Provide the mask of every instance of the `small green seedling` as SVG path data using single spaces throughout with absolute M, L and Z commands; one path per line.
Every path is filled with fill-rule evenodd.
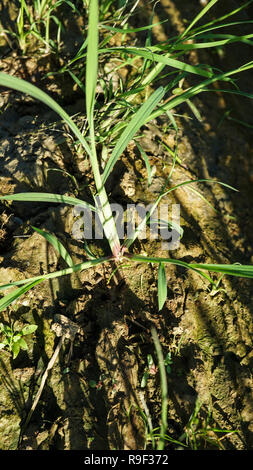
M 98 380 L 97 381 L 95 380 L 90 380 L 89 382 L 89 386 L 92 388 L 96 388 L 98 391 L 102 389 L 104 381 L 106 378 L 107 377 L 103 374 L 101 375 L 100 375 Z
M 225 292 L 227 291 L 223 288 L 219 287 L 220 284 L 224 276 L 224 274 L 220 276 L 217 281 L 213 284 L 210 292 L 210 296 L 214 296 L 218 293 L 221 292 Z
M 13 355 L 13 360 L 17 357 L 20 351 L 20 349 L 27 350 L 28 346 L 26 342 L 22 336 L 28 335 L 34 333 L 37 328 L 37 325 L 28 325 L 24 327 L 20 330 L 14 328 L 14 325 L 9 326 L 0 322 L 0 329 L 1 333 L 5 336 L 4 340 L 0 344 L 0 349 L 7 348 Z
M 164 360 L 164 364 L 166 368 L 167 373 L 170 374 L 171 372 L 171 366 L 173 363 L 172 359 L 171 358 L 171 352 L 167 352 L 169 353 L 167 354 Z

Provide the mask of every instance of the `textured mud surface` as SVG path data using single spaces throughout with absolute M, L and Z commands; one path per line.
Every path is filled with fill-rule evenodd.
M 157 267 L 150 265 L 123 266 L 113 275 L 115 266 L 103 265 L 71 276 L 42 283 L 20 299 L 9 311 L 0 313 L 0 321 L 8 322 L 8 315 L 19 324 L 36 323 L 39 328 L 29 340 L 29 348 L 13 360 L 7 352 L 0 351 L 0 449 L 143 449 L 148 446 L 142 413 L 149 415 L 154 428 L 160 425 L 161 395 L 159 373 L 150 374 L 145 388 L 140 388 L 149 353 L 156 359 L 150 332 L 152 324 L 156 327 L 165 357 L 170 351 L 172 362 L 169 380 L 168 435 L 177 440 L 183 433 L 197 402 L 202 402 L 201 417 L 205 420 L 212 409 L 212 427 L 234 431 L 222 440 L 224 449 L 253 449 L 253 369 L 252 281 L 224 276 L 217 292 L 211 292 L 210 285 L 196 274 L 175 266 L 167 266 L 168 298 L 162 312 L 157 311 Z M 226 98 L 218 92 L 195 99 L 203 121 L 198 123 L 187 107 L 180 108 L 178 146 L 178 155 L 183 164 L 176 166 L 170 185 L 196 178 L 215 179 L 238 188 L 239 194 L 217 184 L 194 185 L 206 200 L 187 187 L 173 192 L 168 201 L 179 203 L 181 208 L 181 225 L 185 233 L 179 247 L 169 256 L 185 261 L 252 264 L 253 260 L 252 242 L 253 224 L 252 212 L 253 196 L 252 186 L 253 168 L 251 130 L 233 121 L 221 121 L 226 109 L 232 109 L 234 118 L 246 120 L 252 125 L 252 102 Z M 17 93 L 4 90 L 1 96 L 0 134 L 0 182 L 1 194 L 31 190 L 77 195 L 73 181 L 66 173 L 50 170 L 56 168 L 73 174 L 82 188 L 78 196 L 89 200 L 90 194 L 86 186 L 91 180 L 89 165 L 74 149 L 66 130 L 55 121 L 55 115 L 38 103 Z M 72 238 L 73 210 L 68 206 L 14 202 L 0 204 L 0 284 L 33 276 L 65 267 L 58 255 L 30 226 L 37 227 L 55 234 L 69 250 L 76 264 L 85 259 L 82 243 Z M 114 202 L 152 202 L 159 192 L 171 168 L 171 157 L 162 145 L 161 140 L 173 149 L 177 143 L 174 131 L 163 132 L 164 121 L 154 121 L 144 129 L 142 143 L 153 167 L 152 183 L 148 188 L 146 169 L 133 143 L 128 147 L 111 181 L 110 195 Z M 42 376 L 59 340 L 54 327 L 56 314 L 64 315 L 81 327 L 72 342 L 66 339 L 48 379 L 38 405 L 25 431 L 23 426 Z M 182 27 L 182 17 L 193 17 L 196 11 L 185 6 L 185 2 L 162 0 L 156 10 L 159 19 L 170 18 L 170 26 L 158 29 L 155 34 L 159 40 Z M 60 96 L 67 111 L 82 122 L 84 105 L 83 98 L 50 83 L 48 88 L 52 95 Z M 2 70 L 20 75 L 25 69 L 27 78 L 37 83 L 31 59 L 14 57 L 7 47 L 8 53 L 2 63 Z M 159 241 L 141 240 L 134 245 L 136 253 L 167 256 Z M 233 68 L 238 60 L 245 62 L 251 59 L 238 48 L 232 59 L 228 51 L 221 67 Z M 249 90 L 250 77 L 244 74 L 240 86 Z M 91 247 L 99 255 L 108 249 L 102 244 Z M 147 9 L 139 11 L 142 19 Z M 40 73 L 48 72 L 45 64 Z

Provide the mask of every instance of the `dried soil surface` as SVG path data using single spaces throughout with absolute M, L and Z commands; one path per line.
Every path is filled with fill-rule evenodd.
M 209 283 L 194 273 L 169 264 L 166 268 L 168 283 L 168 298 L 162 311 L 157 311 L 157 266 L 137 264 L 124 266 L 114 273 L 115 266 L 105 264 L 83 272 L 40 284 L 20 299 L 9 311 L 0 313 L 0 321 L 8 322 L 8 315 L 19 324 L 36 323 L 39 329 L 28 340 L 30 349 L 21 352 L 15 360 L 3 350 L 0 356 L 0 449 L 80 450 L 87 449 L 143 449 L 148 445 L 142 413 L 150 416 L 154 428 L 160 425 L 161 395 L 159 373 L 150 374 L 145 388 L 140 388 L 149 353 L 157 361 L 150 331 L 152 324 L 157 330 L 165 357 L 170 351 L 172 362 L 168 382 L 168 435 L 176 440 L 183 434 L 197 403 L 203 403 L 199 414 L 204 424 L 208 418 L 208 410 L 212 411 L 212 427 L 238 432 L 221 435 L 224 449 L 244 450 L 253 448 L 253 362 L 252 281 L 225 276 L 220 283 L 221 290 L 211 294 Z M 178 249 L 168 255 L 184 261 L 252 264 L 253 152 L 251 130 L 236 122 L 222 118 L 229 108 L 233 117 L 253 125 L 252 102 L 242 98 L 229 98 L 217 92 L 200 96 L 195 102 L 203 119 L 199 123 L 186 106 L 180 108 L 178 144 L 178 155 L 183 164 L 176 165 L 171 184 L 198 178 L 216 179 L 237 188 L 237 193 L 217 184 L 195 185 L 206 200 L 186 187 L 173 192 L 166 202 L 180 204 L 183 235 Z M 2 90 L 0 124 L 0 181 L 1 195 L 29 190 L 77 195 L 73 181 L 65 172 L 48 171 L 54 168 L 64 170 L 73 175 L 83 188 L 78 196 L 90 200 L 89 186 L 91 178 L 88 162 L 75 151 L 66 130 L 50 110 L 28 97 L 12 91 Z M 37 227 L 55 234 L 69 250 L 75 263 L 81 263 L 85 258 L 82 242 L 72 238 L 73 214 L 71 207 L 63 205 L 1 202 L 0 207 L 0 279 L 4 283 L 64 268 L 64 264 L 57 253 L 31 226 Z M 171 157 L 162 145 L 161 140 L 174 149 L 176 144 L 174 130 L 163 132 L 164 120 L 156 120 L 143 129 L 142 145 L 154 169 L 152 184 L 148 187 L 146 168 L 132 142 L 129 146 L 108 184 L 112 201 L 121 204 L 154 201 L 171 169 Z M 82 124 L 84 100 L 68 80 L 40 80 L 53 64 L 53 58 L 21 57 L 3 42 L 2 70 L 37 83 L 60 101 L 71 115 L 79 113 L 76 119 Z M 160 40 L 183 27 L 183 18 L 193 18 L 199 7 L 196 2 L 161 0 L 156 9 L 157 19 L 171 18 L 169 22 L 155 30 L 155 37 Z M 59 341 L 55 326 L 55 316 L 62 314 L 80 327 L 74 338 L 66 339 L 55 364 L 50 372 L 39 403 L 27 427 L 23 426 L 37 390 L 41 377 Z M 228 69 L 250 60 L 248 48 L 230 46 L 219 66 Z M 134 247 L 135 253 L 168 256 L 158 240 L 140 240 Z M 202 57 L 193 54 L 189 60 L 203 62 L 220 60 L 216 56 Z M 144 6 L 133 20 L 144 22 L 150 12 Z M 250 91 L 250 75 L 245 74 L 240 80 L 242 89 Z M 107 251 L 107 246 L 102 243 L 90 245 L 97 255 Z M 205 440 L 199 440 L 200 448 L 213 448 Z M 76 42 L 81 41 L 76 24 Z M 167 448 L 176 448 L 175 444 L 168 443 Z M 224 2 L 229 8 L 233 2 Z

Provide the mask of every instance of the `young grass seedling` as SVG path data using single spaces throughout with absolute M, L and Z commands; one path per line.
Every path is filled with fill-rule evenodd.
M 193 450 L 197 450 L 206 449 L 211 446 L 216 447 L 220 450 L 225 450 L 223 445 L 222 440 L 232 434 L 238 432 L 237 430 L 220 429 L 210 423 L 213 422 L 211 408 L 209 404 L 208 408 L 208 412 L 206 417 L 201 416 L 201 409 L 203 404 L 197 398 L 194 409 L 185 428 L 185 431 L 179 439 L 180 442 L 184 442 L 189 448 Z M 220 433 L 221 437 L 218 437 Z
M 26 53 L 30 41 L 31 43 L 31 38 L 35 38 L 38 42 L 43 44 L 42 51 L 46 53 L 52 49 L 55 51 L 59 49 L 61 38 L 61 33 L 63 30 L 63 24 L 55 14 L 56 10 L 62 5 L 68 5 L 72 10 L 76 12 L 78 11 L 73 2 L 69 0 L 33 0 L 33 2 L 28 2 L 25 0 L 19 0 L 20 6 L 16 22 L 17 27 L 17 31 L 4 30 L 4 32 L 13 36 L 17 39 L 20 48 L 23 53 Z M 52 22 L 54 22 L 57 28 L 56 40 L 53 40 L 51 36 L 50 27 Z
M 156 330 L 152 326 L 151 331 L 152 337 L 154 344 L 158 360 L 158 365 L 160 374 L 161 386 L 161 417 L 160 434 L 160 438 L 157 446 L 157 450 L 163 450 L 165 445 L 165 437 L 168 423 L 167 419 L 168 403 L 168 389 L 166 373 L 165 365 L 163 355 L 162 348 Z

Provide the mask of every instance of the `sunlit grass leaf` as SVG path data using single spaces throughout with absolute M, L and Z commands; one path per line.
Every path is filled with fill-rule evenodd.
M 36 281 L 41 282 L 48 279 L 51 279 L 81 271 L 85 269 L 88 269 L 98 264 L 100 264 L 107 261 L 109 261 L 113 258 L 107 257 L 103 257 L 105 258 L 98 258 L 94 260 L 85 261 L 85 262 L 75 265 L 74 266 L 57 271 L 50 273 L 38 276 L 36 276 L 32 278 L 15 281 L 0 285 L 0 291 L 3 290 L 7 289 L 14 286 L 22 285 L 28 282 L 31 283 Z M 0 302 L 0 307 L 1 305 L 1 300 Z
M 157 50 L 157 47 L 153 46 L 148 49 L 142 49 L 139 47 L 133 48 L 135 47 L 124 47 L 110 48 L 110 52 L 119 52 L 136 55 L 157 63 L 169 66 L 174 68 L 180 70 L 201 76 L 211 78 L 213 74 L 212 72 L 200 66 L 194 66 L 178 60 L 171 57 L 170 54 L 158 54 L 152 50 Z M 99 53 L 106 52 L 106 49 L 99 49 Z
M 169 227 L 172 231 L 173 230 L 177 231 L 181 238 L 183 237 L 184 231 L 182 227 L 178 224 L 172 220 L 173 221 L 168 221 L 161 219 L 153 219 L 152 217 L 152 223 L 158 224 L 158 228 L 161 230 L 164 229 L 168 230 Z
M 182 261 L 170 258 L 150 257 L 149 256 L 133 255 L 132 254 L 128 256 L 131 260 L 139 262 L 158 263 L 168 263 L 173 264 L 187 268 L 195 271 L 207 279 L 213 284 L 215 284 L 210 277 L 205 275 L 202 270 L 206 270 L 210 272 L 214 272 L 223 273 L 229 275 L 241 277 L 246 278 L 253 278 L 253 265 L 227 264 L 222 264 L 188 263 Z
M 72 71 L 68 70 L 68 72 L 72 78 L 80 88 L 83 92 L 84 94 L 85 92 L 85 87 L 81 81 Z
M 243 36 L 229 35 L 210 35 L 212 34 L 204 36 L 205 39 L 211 38 L 210 39 L 216 38 L 220 36 L 221 38 L 224 37 L 224 39 L 216 40 L 218 41 L 213 40 L 206 42 L 197 43 L 189 44 L 180 44 L 175 48 L 178 50 L 182 50 L 187 51 L 197 49 L 205 49 L 207 48 L 223 46 L 227 44 L 238 42 L 242 42 L 246 43 L 250 45 L 253 45 L 253 44 L 249 39 L 253 37 L 253 34 Z
M 0 311 L 1 311 L 7 308 L 13 301 L 17 299 L 29 290 L 39 283 L 43 281 L 42 275 L 35 280 L 34 279 L 31 283 L 28 279 L 23 282 L 27 282 L 24 286 L 19 288 L 15 290 L 9 294 L 5 295 L 4 297 L 0 299 Z M 15 283 L 14 282 L 11 286 L 15 285 Z
M 187 34 L 200 19 L 206 14 L 209 9 L 213 7 L 218 0 L 212 0 L 207 3 L 207 4 L 193 20 L 183 33 L 180 36 L 178 41 L 180 41 L 183 37 L 187 35 Z
M 123 152 L 133 137 L 136 133 L 141 127 L 147 119 L 148 116 L 156 106 L 162 98 L 164 94 L 164 90 L 163 87 L 159 87 L 148 99 L 140 108 L 130 122 L 118 140 L 114 149 L 106 165 L 103 175 L 102 179 L 104 184 L 107 178 L 111 172 L 116 162 Z
M 249 0 L 249 1 L 243 4 L 235 9 L 231 11 L 230 11 L 224 15 L 214 19 L 211 21 L 199 27 L 192 30 L 190 36 L 194 35 L 199 34 L 208 30 L 213 29 L 220 28 L 237 24 L 241 23 L 242 24 L 246 24 L 251 21 L 249 21 L 243 20 L 245 21 L 239 21 L 231 23 L 226 23 L 221 25 L 217 24 L 238 13 L 242 10 L 244 9 L 251 4 L 253 0 Z M 187 31 L 183 32 L 183 36 L 189 36 Z M 202 9 L 202 13 L 204 11 L 206 14 L 206 11 Z M 194 24 L 196 24 L 196 21 L 194 21 Z M 183 37 L 181 36 L 180 40 Z M 188 28 L 189 32 L 190 28 Z
M 98 49 L 98 17 L 99 9 L 97 0 L 90 0 L 89 7 L 89 14 L 88 37 L 87 49 L 86 68 L 86 82 L 85 86 L 86 90 L 86 111 L 89 124 L 91 125 L 93 118 L 93 113 L 95 97 L 95 93 L 97 80 Z
M 165 268 L 163 263 L 161 263 L 159 264 L 158 275 L 158 301 L 159 311 L 162 310 L 163 307 L 167 297 L 167 282 Z
M 151 172 L 151 168 L 148 157 L 146 153 L 143 149 L 139 142 L 135 141 L 135 143 L 143 159 L 147 170 L 148 178 L 148 184 L 150 187 L 152 175 Z
M 208 91 L 207 87 L 212 83 L 219 81 L 219 80 L 224 81 L 228 80 L 230 76 L 240 73 L 249 69 L 253 68 L 253 61 L 250 62 L 230 71 L 218 74 L 213 76 L 213 78 L 207 79 L 196 85 L 191 87 L 178 96 L 176 96 L 164 105 L 160 106 L 149 116 L 148 115 L 147 121 L 154 119 L 165 112 L 174 108 L 185 102 L 189 99 L 193 97 L 202 92 Z M 241 95 L 245 97 L 245 92 L 240 91 L 230 89 L 232 90 L 227 90 L 228 93 Z M 253 98 L 253 94 L 247 93 L 247 97 Z
M 207 270 L 210 272 L 215 272 L 222 273 L 235 276 L 247 278 L 253 278 L 253 265 L 249 265 L 227 264 L 224 265 L 220 264 L 207 264 L 191 263 L 190 262 L 189 267 L 194 267 L 194 268 Z
M 245 21 L 236 21 L 219 25 L 215 24 L 215 26 L 213 26 L 214 21 L 205 26 L 195 30 L 194 31 L 187 39 L 190 38 L 194 38 L 198 36 L 199 39 L 208 37 L 207 36 L 206 32 L 211 31 L 213 31 L 219 29 L 228 28 L 232 26 L 241 26 L 247 24 L 252 24 L 253 20 L 249 20 Z M 176 49 L 178 46 L 177 44 Z M 219 21 L 219 19 L 216 20 Z
M 133 261 L 139 262 L 156 263 L 167 263 L 177 265 L 186 268 L 191 269 L 206 279 L 213 285 L 215 284 L 213 280 L 204 272 L 200 271 L 195 265 L 184 262 L 183 261 L 171 258 L 143 256 L 139 255 L 132 255 L 132 254 L 128 257 Z
M 0 200 L 22 201 L 27 202 L 42 202 L 59 203 L 63 203 L 73 205 L 82 205 L 88 208 L 93 211 L 97 211 L 95 207 L 80 199 L 74 197 L 61 195 L 60 194 L 46 193 L 26 192 L 28 193 L 20 193 L 2 196 L 0 196 Z
M 20 92 L 28 94 L 34 98 L 39 100 L 48 106 L 52 109 L 65 121 L 76 136 L 84 148 L 86 152 L 90 155 L 91 152 L 88 144 L 80 131 L 68 114 L 64 110 L 56 101 L 47 94 L 34 85 L 26 81 L 19 78 L 14 77 L 0 71 L 0 86 L 2 86 L 14 89 Z
M 149 25 L 137 28 L 123 28 L 125 29 L 114 27 L 110 27 L 109 25 L 103 24 L 102 23 L 101 28 L 103 28 L 113 32 L 118 32 L 123 34 L 130 33 L 134 33 L 151 29 L 156 26 L 166 22 L 169 20 L 164 20 L 162 21 L 157 23 L 153 23 Z
M 33 229 L 43 237 L 57 250 L 60 255 L 68 265 L 70 267 L 74 266 L 74 264 L 70 255 L 60 241 L 55 236 L 33 226 L 32 227 Z

